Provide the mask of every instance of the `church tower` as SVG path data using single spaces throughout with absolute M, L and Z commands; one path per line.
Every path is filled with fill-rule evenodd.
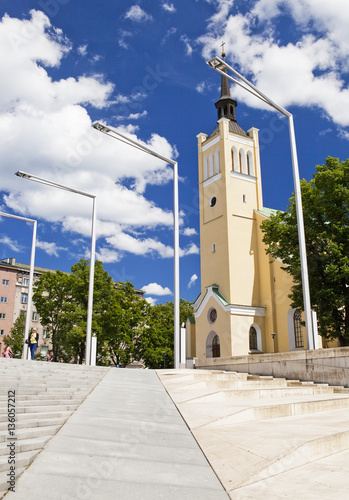
M 270 265 L 262 239 L 260 224 L 271 212 L 263 208 L 258 130 L 252 127 L 246 133 L 236 121 L 237 102 L 231 97 L 228 77 L 222 74 L 220 99 L 215 103 L 217 111 L 217 124 L 210 136 L 203 133 L 198 134 L 198 151 L 200 219 L 201 283 L 201 294 L 194 304 L 195 316 L 195 339 L 191 338 L 191 350 L 197 358 L 242 355 L 255 352 L 274 352 L 275 346 L 272 335 L 282 323 L 286 334 L 285 342 L 280 339 L 280 350 L 289 350 L 287 327 L 288 295 L 291 283 L 289 277 L 281 268 L 280 263 Z

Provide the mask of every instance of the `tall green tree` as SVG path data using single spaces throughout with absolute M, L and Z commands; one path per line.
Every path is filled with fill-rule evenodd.
M 168 302 L 164 304 L 160 304 L 150 307 L 148 313 L 148 321 L 147 325 L 138 341 L 138 352 L 147 367 L 152 368 L 162 368 L 164 365 L 168 368 L 174 366 L 174 307 L 173 302 Z M 183 299 L 180 299 L 180 324 L 186 321 L 187 318 L 193 314 L 193 309 L 191 304 Z
M 72 319 L 69 313 L 71 310 L 71 279 L 69 274 L 58 271 L 56 272 L 48 272 L 41 275 L 35 286 L 35 290 L 33 294 L 33 301 L 40 316 L 40 320 L 42 325 L 47 327 L 52 343 L 53 361 L 57 361 L 62 353 L 62 340 L 72 325 Z
M 349 160 L 342 162 L 335 158 L 328 157 L 324 165 L 316 167 L 316 171 L 309 183 L 303 179 L 301 185 L 310 289 L 312 308 L 317 311 L 319 324 L 319 333 L 326 339 L 338 338 L 341 344 L 349 344 Z M 294 283 L 290 297 L 294 308 L 303 309 L 303 301 L 295 201 L 293 195 L 286 212 L 278 212 L 262 223 L 263 241 L 269 246 L 267 251 L 274 258 L 280 258 L 285 265 L 284 269 L 293 277 Z

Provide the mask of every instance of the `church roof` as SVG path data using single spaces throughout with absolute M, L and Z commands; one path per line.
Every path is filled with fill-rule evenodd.
M 263 207 L 263 208 L 259 210 L 254 210 L 258 213 L 264 216 L 269 218 L 271 215 L 275 215 L 278 211 L 278 210 L 265 207 Z
M 248 134 L 240 127 L 236 121 L 234 121 L 230 120 L 229 125 L 229 130 L 230 132 L 235 134 L 245 136 L 243 137 L 248 137 Z M 209 136 L 208 139 L 212 137 L 219 132 L 219 124 L 217 124 L 215 128 Z

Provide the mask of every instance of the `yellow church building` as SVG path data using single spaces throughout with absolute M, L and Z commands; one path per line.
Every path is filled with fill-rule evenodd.
M 201 132 L 198 136 L 198 152 L 200 215 L 201 293 L 194 305 L 194 317 L 187 320 L 187 358 L 206 358 L 287 351 L 307 348 L 306 330 L 301 324 L 302 318 L 300 311 L 291 308 L 288 296 L 292 285 L 292 278 L 283 270 L 281 261 L 272 261 L 266 250 L 260 225 L 273 211 L 263 206 L 258 129 L 252 127 L 246 133 L 236 122 L 237 102 L 231 97 L 228 78 L 222 75 L 221 96 L 215 104 L 218 115 L 217 125 L 209 136 Z

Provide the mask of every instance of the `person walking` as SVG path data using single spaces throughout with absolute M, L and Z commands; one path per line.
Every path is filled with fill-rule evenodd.
M 13 352 L 10 346 L 11 345 L 7 345 L 5 351 L 4 350 L 3 356 L 4 358 L 8 358 L 13 357 Z
M 39 335 L 36 328 L 33 328 L 31 333 L 29 335 L 29 345 L 31 353 L 31 359 L 34 360 L 34 356 L 38 343 Z

